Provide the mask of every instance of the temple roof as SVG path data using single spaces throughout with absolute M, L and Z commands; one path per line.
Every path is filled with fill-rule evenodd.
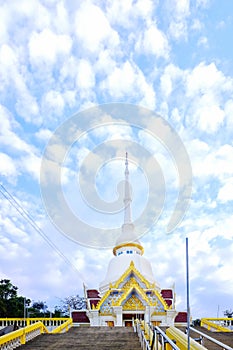
M 162 296 L 155 283 L 150 283 L 136 268 L 132 260 L 130 265 L 118 280 L 114 284 L 110 284 L 108 289 L 102 297 L 100 301 L 93 308 L 98 310 L 103 313 L 109 313 L 112 306 L 122 306 L 126 310 L 130 309 L 132 310 L 136 309 L 141 310 L 145 308 L 147 304 L 148 305 L 156 307 L 159 312 L 165 312 L 170 306 L 166 302 Z

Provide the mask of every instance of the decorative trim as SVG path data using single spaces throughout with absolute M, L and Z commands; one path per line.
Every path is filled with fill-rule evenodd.
M 132 262 L 131 260 L 130 265 L 126 271 L 123 274 L 116 282 L 114 286 L 116 289 L 119 287 L 120 283 L 122 283 L 126 278 L 129 274 L 130 272 L 134 272 L 141 280 L 146 285 L 147 289 L 151 289 L 152 286 L 148 281 L 136 268 L 133 261 Z
M 113 249 L 113 253 L 116 257 L 116 250 L 117 250 L 123 247 L 135 247 L 139 249 L 139 251 L 140 249 L 143 256 L 144 252 L 144 248 L 138 243 L 131 242 L 133 243 L 128 242 L 127 243 L 123 243 L 114 247 Z

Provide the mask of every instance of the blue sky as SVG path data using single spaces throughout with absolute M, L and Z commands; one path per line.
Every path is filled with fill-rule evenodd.
M 58 127 L 74 114 L 100 104 L 116 102 L 136 104 L 154 111 L 167 121 L 181 138 L 188 152 L 193 171 L 193 189 L 189 208 L 182 222 L 169 236 L 165 231 L 177 192 L 177 176 L 174 165 L 161 145 L 153 145 L 145 135 L 140 135 L 140 141 L 146 149 L 152 150 L 162 169 L 166 184 L 166 198 L 163 211 L 156 225 L 141 240 L 145 248 L 145 255 L 151 261 L 156 279 L 163 288 L 176 284 L 177 309 L 185 310 L 185 237 L 189 236 L 190 256 L 190 298 L 193 317 L 216 316 L 219 307 L 221 317 L 225 309 L 233 307 L 232 257 L 233 253 L 232 233 L 233 183 L 233 147 L 232 142 L 233 114 L 233 52 L 232 44 L 233 22 L 233 2 L 228 0 L 183 0 L 87 1 L 83 2 L 44 0 L 2 1 L 0 8 L 0 181 L 30 214 L 37 224 L 77 270 L 65 262 L 0 194 L 0 232 L 0 277 L 9 279 L 20 288 L 21 293 L 35 300 L 45 300 L 52 306 L 68 295 L 82 292 L 83 281 L 90 287 L 97 287 L 104 278 L 109 260 L 112 256 L 111 249 L 93 249 L 76 244 L 59 233 L 49 221 L 40 194 L 40 167 L 43 154 L 48 141 Z M 124 174 L 124 162 L 117 160 L 99 174 L 97 187 L 101 197 L 108 201 L 113 189 Z M 144 175 L 136 167 L 141 161 L 132 157 L 130 165 L 132 186 L 134 193 L 133 213 L 139 216 L 148 192 Z M 75 200 L 76 188 L 74 182 L 79 163 L 76 168 L 68 158 L 63 180 L 67 197 L 78 210 L 83 207 Z M 87 136 L 72 150 L 77 163 L 88 155 L 104 134 L 100 129 L 97 135 Z M 112 137 L 135 139 L 133 132 L 120 128 L 113 128 L 107 132 Z M 116 156 L 125 157 L 123 146 Z

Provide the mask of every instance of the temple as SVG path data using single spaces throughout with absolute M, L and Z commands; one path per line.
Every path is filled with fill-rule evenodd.
M 105 279 L 100 284 L 99 289 L 90 289 L 84 288 L 87 302 L 87 310 L 77 311 L 73 311 L 72 316 L 75 323 L 86 323 L 92 326 L 132 326 L 134 319 L 140 319 L 150 322 L 154 325 L 169 326 L 179 323 L 186 323 L 187 317 L 186 312 L 177 312 L 175 308 L 175 294 L 174 287 L 166 289 L 161 289 L 153 274 L 151 264 L 144 256 L 144 250 L 142 245 L 136 236 L 131 214 L 131 204 L 132 200 L 129 179 L 129 172 L 128 155 L 126 152 L 125 169 L 124 210 L 124 221 L 121 229 L 121 233 L 113 249 L 113 258 L 110 260 Z

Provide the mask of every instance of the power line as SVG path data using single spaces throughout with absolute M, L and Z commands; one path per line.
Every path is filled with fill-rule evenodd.
M 59 256 L 77 273 L 78 272 L 80 279 L 85 282 L 85 281 L 82 275 L 76 267 L 62 252 L 49 238 L 43 230 L 36 224 L 34 220 L 30 215 L 16 200 L 6 188 L 1 184 L 0 185 L 0 191 L 4 197 L 17 211 L 40 235 L 47 243 L 52 249 L 54 249 Z

